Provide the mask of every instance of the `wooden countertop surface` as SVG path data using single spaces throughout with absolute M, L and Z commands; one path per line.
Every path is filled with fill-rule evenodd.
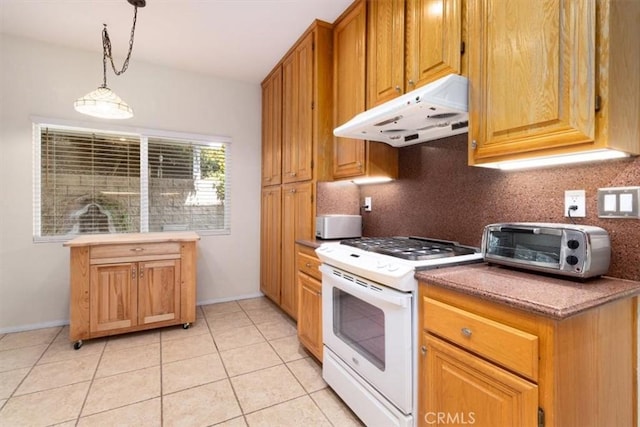
M 563 319 L 588 309 L 616 300 L 640 294 L 640 282 L 604 277 L 587 280 L 583 282 L 536 274 L 483 263 L 417 272 L 415 276 L 420 281 L 503 304 L 526 311 L 557 319 Z
M 109 244 L 137 244 L 146 243 L 169 242 L 174 242 L 195 241 L 200 240 L 200 236 L 196 233 L 191 231 L 183 231 L 179 232 L 161 232 L 139 233 L 113 234 L 105 234 L 83 235 L 66 242 L 62 245 L 68 247 L 89 246 Z

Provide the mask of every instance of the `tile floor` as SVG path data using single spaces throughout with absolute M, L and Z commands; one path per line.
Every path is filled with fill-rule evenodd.
M 0 426 L 189 426 L 362 426 L 362 424 L 321 379 L 321 366 L 303 350 L 298 341 L 294 323 L 266 298 L 256 298 L 198 307 L 198 321 L 187 330 L 179 326 L 86 341 L 80 350 L 74 351 L 68 340 L 68 328 L 57 327 L 4 335 L 0 334 Z

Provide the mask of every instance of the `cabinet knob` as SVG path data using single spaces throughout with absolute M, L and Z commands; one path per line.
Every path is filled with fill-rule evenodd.
M 131 273 L 131 277 L 134 281 L 136 277 L 136 268 L 134 267 L 132 267 Z
M 140 252 L 144 250 L 144 248 L 138 247 L 134 248 L 132 248 L 129 250 L 136 252 Z
M 296 172 L 292 172 L 291 171 L 290 176 L 295 177 L 297 175 Z
M 395 89 L 399 94 L 401 91 L 401 89 L 399 85 L 396 85 Z
M 296 193 L 296 189 L 292 189 L 291 188 L 290 193 Z
M 461 329 L 461 334 L 466 337 L 471 337 L 472 333 L 472 331 L 468 328 L 465 327 Z
M 413 79 L 410 79 L 408 82 L 408 83 L 410 86 L 414 86 L 415 85 L 415 81 L 414 83 Z
M 311 268 L 311 264 L 308 262 L 304 265 L 308 268 Z
M 421 353 L 424 357 L 425 354 L 426 356 L 427 350 L 426 346 L 422 345 L 424 346 L 421 346 Z
M 140 267 L 140 277 L 141 279 L 144 278 L 144 267 Z

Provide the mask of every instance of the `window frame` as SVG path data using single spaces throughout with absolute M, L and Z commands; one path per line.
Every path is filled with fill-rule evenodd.
M 220 135 L 210 135 L 134 127 L 125 126 L 114 124 L 101 124 L 90 122 L 81 122 L 32 116 L 32 142 L 33 156 L 32 214 L 32 237 L 34 243 L 63 242 L 85 234 L 73 234 L 50 236 L 41 236 L 42 224 L 41 220 L 42 210 L 41 187 L 42 183 L 41 130 L 46 127 L 63 130 L 103 133 L 139 138 L 140 144 L 140 233 L 149 233 L 149 190 L 148 167 L 148 142 L 149 138 L 165 139 L 178 144 L 184 142 L 185 145 L 225 145 L 225 187 L 224 228 L 215 230 L 207 229 L 190 229 L 200 235 L 231 235 L 231 161 L 232 141 L 231 137 Z

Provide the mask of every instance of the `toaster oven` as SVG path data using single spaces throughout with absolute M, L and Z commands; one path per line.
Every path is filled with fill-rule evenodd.
M 598 227 L 582 225 L 557 223 L 500 223 L 487 225 L 484 229 L 481 248 L 484 260 L 495 264 L 499 264 L 537 271 L 581 278 L 586 278 L 605 274 L 608 270 L 610 262 L 610 240 L 607 231 Z

